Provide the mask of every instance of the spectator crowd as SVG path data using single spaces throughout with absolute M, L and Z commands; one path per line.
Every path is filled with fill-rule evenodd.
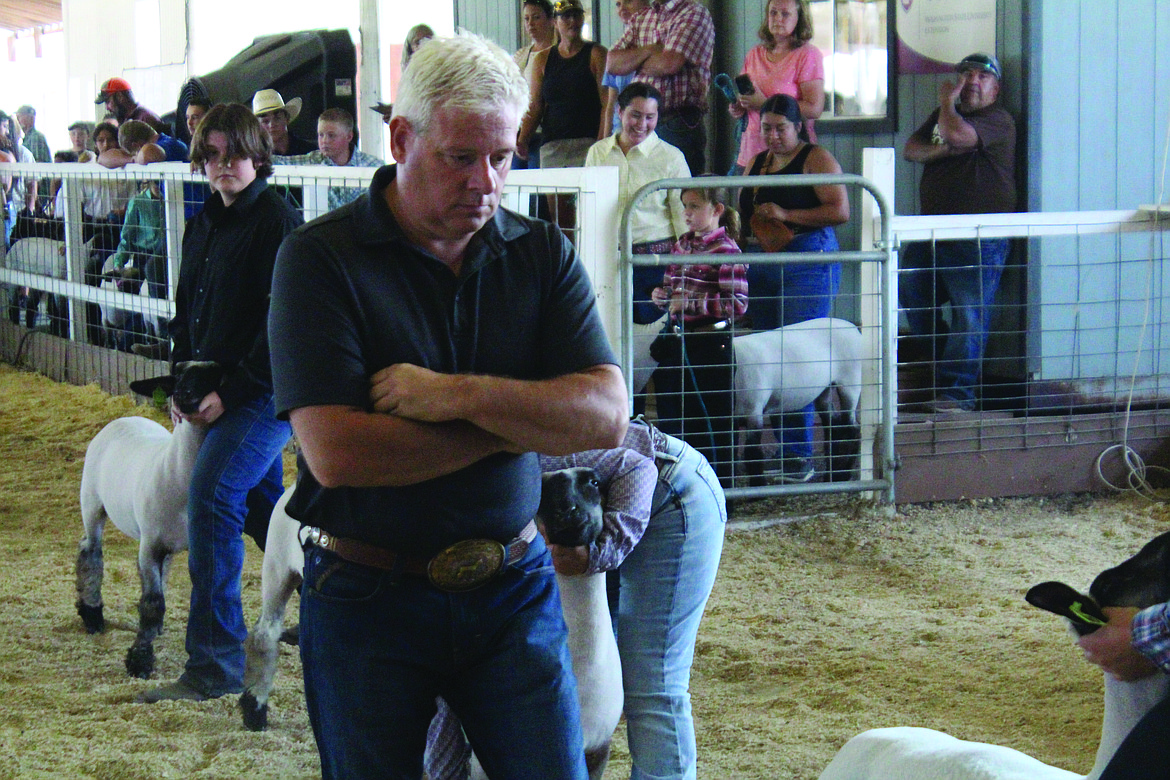
M 711 78 L 716 36 L 711 12 L 699 0 L 617 0 L 616 9 L 625 29 L 609 49 L 585 38 L 586 9 L 581 0 L 521 0 L 525 43 L 513 56 L 529 87 L 528 107 L 520 122 L 512 168 L 617 166 L 622 208 L 641 186 L 659 179 L 708 174 L 708 110 L 722 102 L 735 122 L 736 156 L 729 175 L 788 175 L 842 172 L 832 153 L 817 144 L 815 125 L 826 105 L 824 54 L 815 46 L 808 0 L 764 0 L 757 44 L 748 51 L 738 76 Z M 835 262 L 740 263 L 729 277 L 720 264 L 635 268 L 635 322 L 661 330 L 654 345 L 664 429 L 681 435 L 702 421 L 707 459 L 720 470 L 728 432 L 711 430 L 712 409 L 725 410 L 731 373 L 708 367 L 733 330 L 770 329 L 832 314 L 842 272 Z M 924 164 L 922 213 L 1015 209 L 1013 123 L 996 101 L 1001 74 L 994 56 L 979 54 L 962 60 L 936 111 L 907 142 L 906 158 Z M 975 409 L 988 317 L 1008 247 L 1001 241 L 912 246 L 906 256 L 910 275 L 901 298 L 914 332 L 907 344 L 937 364 L 938 393 L 927 408 L 935 413 Z M 94 102 L 106 111 L 97 125 L 81 120 L 69 126 L 71 148 L 52 155 L 31 106 L 21 106 L 12 117 L 0 113 L 0 162 L 69 161 L 110 168 L 189 159 L 186 143 L 213 102 L 198 95 L 186 100 L 182 127 L 172 128 L 138 100 L 124 77 L 104 81 Z M 832 252 L 838 250 L 835 228 L 851 218 L 845 187 L 746 186 L 717 203 L 726 223 L 712 252 Z M 170 289 L 159 184 L 94 178 L 79 185 L 86 238 L 93 241 L 86 282 L 136 267 L 154 296 L 165 297 Z M 383 161 L 358 149 L 355 117 L 332 106 L 317 116 L 317 144 L 290 131 L 304 108 L 302 97 L 267 88 L 255 92 L 249 108 L 273 143 L 273 164 L 379 168 Z M 662 191 L 638 203 L 631 220 L 635 254 L 704 253 L 678 191 Z M 62 219 L 65 206 L 60 180 L 4 176 L 5 244 L 28 234 L 30 219 Z M 807 482 L 813 475 L 812 407 L 786 416 L 775 430 L 783 479 Z M 539 200 L 539 212 L 574 237 L 577 224 L 575 197 L 559 193 Z M 139 338 L 121 339 L 118 346 L 161 358 L 169 349 L 162 319 Z M 435 34 L 429 25 L 412 27 L 402 48 L 402 69 Z M 336 184 L 327 188 L 331 211 L 357 199 L 365 188 Z M 728 315 L 713 318 L 679 314 L 696 306 L 677 299 L 692 294 L 711 302 L 706 308 Z M 189 219 L 210 193 L 205 185 L 184 187 Z M 278 188 L 297 207 L 303 199 L 300 187 Z M 102 341 L 98 314 L 90 311 L 91 340 Z M 676 370 L 690 360 L 705 369 L 697 375 Z M 689 330 L 691 348 L 671 340 Z M 22 305 L 17 291 L 10 307 L 14 320 Z M 394 108 L 377 105 L 387 123 Z M 653 297 L 671 289 L 671 304 Z

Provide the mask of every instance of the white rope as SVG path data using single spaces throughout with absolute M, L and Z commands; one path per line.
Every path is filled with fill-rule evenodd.
M 1147 277 L 1147 288 L 1142 325 L 1140 329 L 1127 401 L 1123 429 L 1123 443 L 1112 445 L 1101 452 L 1095 463 L 1096 472 L 1101 481 L 1114 490 L 1132 492 L 1151 501 L 1170 501 L 1170 489 L 1155 489 L 1148 480 L 1149 472 L 1159 472 L 1170 476 L 1170 469 L 1159 466 L 1147 466 L 1139 454 L 1128 445 L 1131 409 L 1143 345 L 1150 318 L 1154 273 L 1154 261 L 1156 256 L 1165 257 L 1164 252 L 1155 253 L 1155 241 L 1159 250 L 1165 250 L 1160 227 L 1162 216 L 1161 208 L 1156 208 L 1154 214 L 1155 229 L 1151 234 L 1151 249 Z M 1115 485 L 1103 475 L 1103 461 L 1113 451 L 1119 452 L 1125 466 L 1125 485 Z M 1165 206 L 1167 163 L 1170 158 L 1170 113 L 1168 119 L 1159 189 L 1156 206 Z

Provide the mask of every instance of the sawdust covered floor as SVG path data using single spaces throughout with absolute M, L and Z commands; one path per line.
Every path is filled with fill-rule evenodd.
M 1067 496 L 1054 499 L 1006 500 L 904 508 L 891 519 L 849 500 L 757 501 L 737 507 L 735 519 L 801 518 L 795 523 L 729 533 L 718 581 L 700 633 L 692 686 L 700 752 L 700 778 L 814 779 L 844 741 L 865 728 L 895 725 L 929 725 L 963 738 L 1009 745 L 1067 769 L 1085 773 L 1091 764 L 1099 732 L 1101 679 L 1081 658 L 1059 619 L 1026 606 L 1021 595 L 1033 583 L 1052 578 L 1084 587 L 1097 571 L 1121 561 L 1170 524 L 1168 510 L 1135 499 Z M 77 492 L 86 443 L 107 421 L 127 414 L 162 415 L 91 388 L 68 387 L 0 365 L 0 559 L 6 567 L 0 585 L 0 778 L 315 778 L 320 774 L 305 711 L 295 649 L 283 649 L 268 731 L 257 735 L 242 729 L 233 696 L 206 703 L 135 704 L 135 696 L 152 682 L 129 679 L 122 664 L 137 622 L 136 544 L 110 526 L 106 538 L 106 634 L 88 636 L 75 612 L 74 561 L 81 532 Z M 159 680 L 169 680 L 181 673 L 188 591 L 185 553 L 172 565 L 165 632 L 157 642 Z M 249 544 L 243 588 L 248 622 L 259 613 L 260 554 Z M 607 778 L 628 777 L 628 756 L 620 729 Z

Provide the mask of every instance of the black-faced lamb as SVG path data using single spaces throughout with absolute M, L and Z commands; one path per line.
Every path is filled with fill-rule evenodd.
M 173 555 L 187 548 L 187 502 L 192 471 L 207 427 L 180 421 L 171 433 L 158 423 L 143 417 L 125 417 L 110 422 L 88 444 L 81 480 L 80 499 L 84 532 L 76 562 L 77 609 L 89 634 L 105 630 L 101 590 L 104 571 L 102 541 L 106 520 L 111 520 L 118 529 L 139 542 L 138 567 L 141 583 L 138 632 L 125 660 L 128 674 L 148 679 L 154 668 L 153 640 L 161 630 L 165 608 L 166 579 Z M 218 387 L 224 371 L 218 364 L 202 362 L 178 363 L 175 375 L 131 382 L 134 392 L 150 397 L 159 389 L 171 398 L 171 403 L 186 413 L 196 412 L 203 397 Z
M 820 780 L 885 780 L 895 778 L 913 778 L 917 780 L 1094 780 L 1100 776 L 1119 746 L 1140 719 L 1170 691 L 1170 676 L 1160 672 L 1134 682 L 1123 682 L 1105 674 L 1104 712 L 1101 737 L 1094 766 L 1087 777 L 1053 767 L 1015 750 L 1001 746 L 960 740 L 933 729 L 906 727 L 876 729 L 864 732 L 847 742 L 820 776 Z M 1069 618 L 1074 630 L 1083 636 L 1105 623 L 1098 605 L 1144 607 L 1170 601 L 1170 532 L 1156 537 L 1126 562 L 1095 577 L 1088 596 L 1060 583 L 1042 583 L 1028 592 L 1028 602 Z
M 612 736 L 620 718 L 624 699 L 620 659 L 607 600 L 605 572 L 580 575 L 557 575 L 562 608 L 569 631 L 569 645 L 578 691 L 587 764 L 592 780 L 600 780 L 608 761 Z M 542 495 L 537 520 L 549 542 L 570 547 L 587 545 L 596 540 L 602 529 L 603 505 L 599 481 L 593 468 L 567 468 L 542 475 Z

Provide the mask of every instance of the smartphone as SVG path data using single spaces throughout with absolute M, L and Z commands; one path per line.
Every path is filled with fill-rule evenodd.
M 748 74 L 739 74 L 734 80 L 738 92 L 742 95 L 754 94 L 755 90 L 754 86 Z

